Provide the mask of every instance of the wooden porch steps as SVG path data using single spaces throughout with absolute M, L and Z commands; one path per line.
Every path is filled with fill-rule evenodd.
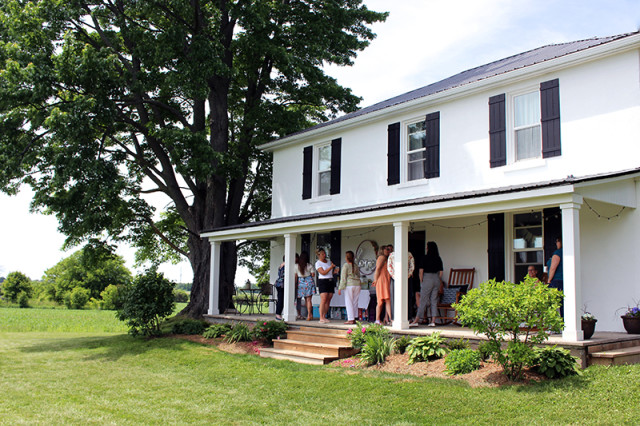
M 640 340 L 631 340 L 626 341 L 597 345 L 589 346 L 589 365 L 612 365 L 635 364 L 640 363 Z
M 302 326 L 303 327 L 287 330 L 287 339 L 273 340 L 274 348 L 269 348 L 261 349 L 259 356 L 280 359 L 286 359 L 295 362 L 301 363 L 323 365 L 338 359 L 345 358 L 355 354 L 359 351 L 352 347 L 348 338 L 346 330 L 341 330 L 326 328 Z

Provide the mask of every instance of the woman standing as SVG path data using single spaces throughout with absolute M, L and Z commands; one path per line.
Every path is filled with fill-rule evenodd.
M 341 270 L 340 283 L 338 290 L 338 294 L 341 295 L 341 291 L 345 290 L 345 302 L 347 314 L 347 321 L 343 324 L 355 324 L 355 316 L 358 311 L 358 301 L 361 288 L 359 267 L 354 262 L 354 253 L 351 251 L 347 251 L 345 255 L 346 261 Z
M 277 293 L 276 304 L 276 312 L 275 316 L 276 320 L 281 321 L 282 319 L 282 312 L 284 304 L 283 302 L 284 296 L 284 286 L 285 268 L 284 255 L 283 257 L 283 261 L 278 269 L 278 278 L 276 279 L 274 287 L 275 287 Z
M 556 249 L 553 253 L 552 257 L 547 261 L 548 277 L 548 283 L 550 288 L 554 288 L 563 291 L 563 277 L 562 254 L 562 240 L 560 236 L 556 238 Z M 564 318 L 563 300 L 561 301 L 560 312 L 561 317 Z
M 297 269 L 298 285 L 297 298 L 305 298 L 305 301 L 307 309 L 307 321 L 311 321 L 313 318 L 312 303 L 312 295 L 315 294 L 315 285 L 313 280 L 314 274 L 313 267 L 309 262 L 309 254 L 304 250 L 300 255 L 297 262 Z
M 388 258 L 390 251 L 387 246 L 382 246 L 379 251 L 374 276 L 374 281 L 372 285 L 376 287 L 376 295 L 377 299 L 376 312 L 376 324 L 381 324 L 380 317 L 383 305 L 384 303 L 386 309 L 384 323 L 389 325 L 391 316 L 390 289 L 390 276 L 387 267 Z
M 437 311 L 437 307 L 438 293 L 443 272 L 443 263 L 439 253 L 438 248 L 435 242 L 431 241 L 427 243 L 427 252 L 424 257 L 423 261 L 419 270 L 419 276 L 421 283 L 420 305 L 416 317 L 409 327 L 417 327 L 419 319 L 424 316 L 428 303 L 430 306 L 431 314 L 429 326 L 435 327 L 435 318 Z
M 333 272 L 338 273 L 339 269 L 329 260 L 327 258 L 325 250 L 321 248 L 317 251 L 318 259 L 315 265 L 315 267 L 318 273 L 318 286 L 321 299 L 319 309 L 320 316 L 319 323 L 329 323 L 329 320 L 326 319 L 326 315 L 329 310 L 330 302 L 334 294 L 335 284 L 333 278 Z

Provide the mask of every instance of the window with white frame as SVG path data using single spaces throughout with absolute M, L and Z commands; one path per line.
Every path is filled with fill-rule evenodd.
M 424 166 L 426 150 L 425 146 L 426 132 L 426 121 L 424 120 L 418 122 L 407 124 L 407 141 L 406 145 L 407 163 L 407 181 L 411 181 L 424 178 Z
M 540 115 L 540 95 L 538 91 L 520 95 L 513 97 L 513 123 L 514 157 L 515 161 L 541 157 L 542 147 Z
M 331 188 L 331 145 L 323 145 L 318 148 L 317 179 L 318 184 L 317 189 L 317 196 L 329 195 Z
M 514 264 L 513 262 L 514 274 L 513 279 L 517 282 L 523 279 L 527 273 L 527 269 L 529 265 L 535 266 L 538 272 L 538 277 L 542 277 L 543 265 L 543 216 L 541 211 L 516 214 L 513 215 L 513 247 L 512 245 Z

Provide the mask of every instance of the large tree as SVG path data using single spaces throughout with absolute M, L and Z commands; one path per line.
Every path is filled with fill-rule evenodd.
M 210 244 L 199 237 L 202 230 L 267 218 L 270 205 L 270 158 L 255 148 L 260 144 L 330 118 L 342 111 L 354 111 L 359 99 L 322 71 L 325 64 L 350 65 L 357 52 L 365 48 L 374 36 L 369 25 L 387 16 L 367 9 L 360 0 L 94 0 L 3 0 L 0 4 L 0 190 L 14 194 L 23 182 L 35 189 L 33 207 L 55 214 L 70 246 L 94 237 L 108 242 L 127 241 L 141 248 L 139 260 L 188 257 L 195 274 L 188 314 L 198 316 L 207 308 Z M 237 243 L 225 243 L 222 248 L 220 308 L 228 307 L 237 261 Z M 159 194 L 167 199 L 162 214 L 156 212 L 149 197 Z

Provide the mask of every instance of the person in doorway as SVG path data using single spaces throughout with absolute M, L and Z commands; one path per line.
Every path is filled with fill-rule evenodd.
M 311 321 L 313 318 L 312 301 L 312 297 L 315 292 L 315 284 L 313 278 L 315 274 L 312 266 L 309 262 L 309 256 L 307 251 L 301 252 L 296 265 L 296 271 L 298 286 L 297 296 L 300 298 L 304 298 L 307 310 L 307 321 Z
M 392 245 L 389 245 L 390 249 L 390 253 L 388 257 L 387 264 L 387 269 L 389 273 L 390 277 L 390 303 L 393 307 L 394 294 L 395 282 L 395 252 Z M 411 252 L 407 252 L 408 254 L 408 274 L 406 278 L 409 286 L 409 291 L 411 291 L 410 279 L 413 275 L 415 268 L 415 261 L 413 256 Z
M 327 257 L 325 250 L 321 248 L 317 251 L 318 259 L 316 262 L 315 267 L 318 274 L 318 286 L 321 299 L 319 309 L 320 316 L 319 323 L 329 323 L 329 321 L 326 317 L 326 315 L 329 311 L 330 303 L 334 293 L 335 283 L 333 276 L 334 273 L 338 273 L 339 268 L 330 261 Z
M 417 327 L 419 318 L 422 318 L 425 314 L 428 304 L 430 308 L 430 321 L 428 326 L 435 327 L 435 317 L 437 313 L 437 307 L 438 293 L 440 288 L 443 271 L 443 263 L 440 257 L 438 248 L 436 242 L 430 241 L 427 244 L 427 251 L 423 259 L 419 272 L 419 276 L 421 283 L 420 305 L 416 317 L 409 327 Z
M 390 324 L 391 318 L 390 287 L 390 276 L 387 267 L 388 257 L 390 253 L 388 246 L 383 246 L 379 249 L 374 276 L 374 281 L 372 285 L 376 287 L 376 295 L 377 299 L 376 312 L 376 324 L 380 324 L 382 323 L 380 318 L 383 305 L 385 306 L 385 317 L 383 323 L 385 324 Z
M 283 261 L 278 269 L 278 276 L 275 282 L 274 286 L 276 290 L 277 294 L 276 301 L 276 311 L 275 318 L 279 321 L 283 320 L 282 316 L 282 312 L 284 304 L 284 288 L 285 266 L 285 258 L 283 255 Z
M 563 292 L 563 284 L 562 241 L 560 236 L 556 238 L 556 249 L 551 257 L 547 262 L 548 277 L 547 282 L 550 288 L 555 288 Z M 561 301 L 560 312 L 561 317 L 564 318 L 563 300 Z
M 360 277 L 360 272 L 358 267 L 354 261 L 355 257 L 353 251 L 347 251 L 345 254 L 345 263 L 341 269 L 340 284 L 338 288 L 338 293 L 340 296 L 342 291 L 345 291 L 345 303 L 347 315 L 347 320 L 344 324 L 355 324 L 355 316 L 358 311 L 358 302 L 361 288 Z

